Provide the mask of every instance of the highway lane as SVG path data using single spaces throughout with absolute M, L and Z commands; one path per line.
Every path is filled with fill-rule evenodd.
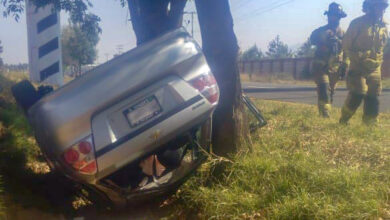
M 315 88 L 311 86 L 283 85 L 270 84 L 266 83 L 243 83 L 243 87 L 246 92 L 249 96 L 261 99 L 283 101 L 290 102 L 311 104 L 316 105 L 317 103 L 317 96 Z M 380 108 L 381 112 L 390 112 L 390 91 L 385 89 L 380 97 Z M 339 88 L 336 92 L 334 99 L 334 106 L 338 107 L 342 107 L 348 93 L 345 88 Z

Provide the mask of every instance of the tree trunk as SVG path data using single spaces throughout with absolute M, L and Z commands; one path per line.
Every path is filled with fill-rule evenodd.
M 245 148 L 240 148 L 243 144 L 251 147 L 251 141 L 246 123 L 246 119 L 242 99 L 242 91 L 237 60 L 238 56 L 239 48 L 233 28 L 233 21 L 228 0 L 195 0 L 203 43 L 203 50 L 209 65 L 213 72 L 220 88 L 220 102 L 214 114 L 213 131 L 213 149 L 216 154 L 223 156 L 228 156 L 239 152 Z
M 81 75 L 81 66 L 82 66 L 79 62 L 77 65 L 77 73 L 76 78 L 80 77 Z
M 153 39 L 171 30 L 178 28 L 182 26 L 183 15 L 183 11 L 186 4 L 187 0 L 128 0 L 128 4 L 132 22 L 133 28 L 135 32 L 137 40 L 137 45 L 140 45 Z M 171 6 L 168 8 L 169 4 Z
M 210 67 L 215 75 L 219 85 L 221 94 L 220 103 L 214 115 L 213 130 L 213 149 L 218 155 L 225 156 L 238 152 L 242 143 L 247 143 L 251 144 L 247 128 L 244 124 L 245 120 L 243 108 L 241 100 L 242 94 L 237 62 L 239 49 L 236 37 L 233 30 L 233 21 L 228 0 L 195 0 L 201 28 L 203 43 L 203 49 Z M 133 26 L 137 40 L 137 46 L 151 40 L 169 31 L 182 26 L 183 12 L 187 0 L 128 0 L 128 4 Z

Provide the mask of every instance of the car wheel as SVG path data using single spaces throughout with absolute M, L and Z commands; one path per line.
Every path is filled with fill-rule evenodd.
M 24 80 L 12 86 L 11 90 L 14 97 L 18 105 L 23 109 L 26 114 L 28 110 L 28 109 L 39 100 L 39 96 L 36 90 L 32 84 L 27 80 Z

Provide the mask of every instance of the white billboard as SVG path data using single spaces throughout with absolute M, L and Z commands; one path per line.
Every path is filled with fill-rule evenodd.
M 38 9 L 31 1 L 26 0 L 26 12 L 28 35 L 28 49 L 30 79 L 31 81 L 45 84 L 63 85 L 64 81 L 62 71 L 61 37 L 60 20 L 60 13 L 54 10 L 54 6 L 50 5 Z

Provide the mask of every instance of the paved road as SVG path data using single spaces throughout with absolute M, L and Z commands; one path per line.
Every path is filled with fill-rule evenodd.
M 263 99 L 272 100 L 276 100 L 292 102 L 312 104 L 317 105 L 317 96 L 315 88 L 311 86 L 282 85 L 278 85 L 265 83 L 243 83 L 243 87 L 246 92 L 249 96 Z M 381 104 L 381 112 L 390 112 L 390 90 L 384 90 L 380 98 Z M 341 107 L 343 104 L 347 95 L 347 92 L 345 88 L 339 88 L 336 92 L 334 99 L 334 106 Z

